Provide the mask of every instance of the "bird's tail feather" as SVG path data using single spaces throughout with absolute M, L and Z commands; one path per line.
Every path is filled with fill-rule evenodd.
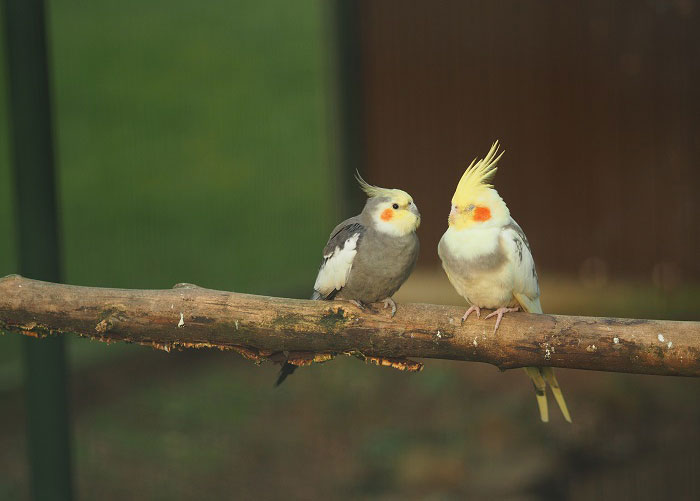
M 286 361 L 282 366 L 279 373 L 278 377 L 275 383 L 275 387 L 278 387 L 289 375 L 293 374 L 297 367 L 297 366 Z
M 281 368 L 274 386 L 277 387 L 290 375 L 294 373 L 297 368 L 297 366 L 286 361 Z M 315 290 L 310 298 L 312 300 L 322 300 L 327 299 L 319 292 Z
M 534 386 L 540 415 L 542 422 L 548 422 L 549 420 L 548 407 L 546 393 L 546 383 L 538 367 L 524 367 L 525 371 L 532 381 Z
M 548 383 L 556 401 L 566 421 L 570 423 L 572 422 L 567 406 L 557 380 L 551 367 L 528 367 L 524 368 L 535 385 L 540 413 L 543 422 L 548 422 L 548 414 L 545 390 Z M 541 305 L 538 296 L 534 300 L 523 294 L 514 293 L 515 297 L 524 311 L 532 313 L 542 313 Z M 540 396 L 540 387 L 542 390 Z
M 570 423 L 572 422 L 564 397 L 557 380 L 551 367 L 542 367 L 540 370 L 541 374 L 549 385 L 551 390 L 560 409 L 566 421 Z

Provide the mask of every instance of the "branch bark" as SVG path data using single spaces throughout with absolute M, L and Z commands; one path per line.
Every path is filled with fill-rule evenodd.
M 490 363 L 503 370 L 522 366 L 543 366 L 643 374 L 700 376 L 700 322 L 606 318 L 517 313 L 506 315 L 497 334 L 493 335 L 493 322 L 471 318 L 460 326 L 463 308 L 428 304 L 401 304 L 393 320 L 387 310 L 362 311 L 352 304 L 341 301 L 326 302 L 269 297 L 212 290 L 180 283 L 171 290 L 133 290 L 83 287 L 48 283 L 12 275 L 0 279 L 0 330 L 38 337 L 67 334 L 75 334 L 107 342 L 123 341 L 150 346 L 168 351 L 175 348 L 213 348 L 236 351 L 256 362 L 267 360 L 282 362 L 288 358 L 298 365 L 328 360 L 337 354 L 355 355 L 368 361 L 407 370 L 419 370 L 421 365 L 403 357 L 436 358 Z

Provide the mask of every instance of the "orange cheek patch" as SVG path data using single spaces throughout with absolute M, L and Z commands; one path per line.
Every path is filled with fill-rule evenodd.
M 392 209 L 385 209 L 381 214 L 380 216 L 383 221 L 388 221 L 392 219 L 393 217 L 393 213 Z
M 476 221 L 486 221 L 491 218 L 491 213 L 489 208 L 487 207 L 482 207 L 480 206 L 475 208 L 473 219 Z

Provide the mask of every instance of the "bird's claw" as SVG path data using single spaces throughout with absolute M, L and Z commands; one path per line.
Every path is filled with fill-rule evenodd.
M 461 323 L 462 325 L 464 321 L 466 321 L 469 316 L 472 312 L 476 312 L 477 316 L 477 318 L 480 318 L 480 309 L 477 305 L 473 305 L 468 309 L 467 309 L 465 313 L 461 319 Z
M 361 310 L 366 310 L 366 307 L 361 301 L 352 299 L 348 301 L 353 304 L 359 308 Z
M 510 312 L 517 312 L 519 309 L 519 307 L 509 308 L 505 307 L 501 307 L 491 313 L 484 318 L 487 319 L 497 314 L 497 318 L 494 330 L 494 335 L 497 331 L 501 321 L 504 314 Z
M 385 309 L 390 306 L 391 306 L 391 315 L 392 319 L 395 316 L 397 309 L 396 303 L 394 301 L 391 297 L 389 297 L 383 300 L 384 308 Z

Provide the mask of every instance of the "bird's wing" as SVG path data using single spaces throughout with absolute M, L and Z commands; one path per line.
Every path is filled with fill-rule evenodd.
M 532 313 L 543 313 L 539 298 L 540 294 L 536 270 L 529 244 L 523 231 L 515 221 L 511 220 L 510 224 L 505 226 L 502 235 L 510 260 L 515 267 L 513 295 L 524 311 Z M 544 390 L 548 384 L 566 421 L 571 422 L 571 418 L 564 397 L 557 380 L 551 367 L 526 367 L 525 370 L 535 386 L 538 405 L 542 422 L 548 422 L 547 402 Z
M 323 252 L 323 258 L 314 286 L 314 293 L 311 299 L 332 299 L 339 290 L 346 285 L 354 259 L 366 230 L 364 226 L 353 218 L 342 223 L 335 228 Z
M 518 224 L 512 218 L 510 223 L 504 226 L 501 236 L 508 257 L 514 269 L 513 295 L 518 302 L 525 311 L 535 313 L 543 313 L 539 299 L 540 294 L 537 274 L 534 261 L 528 241 L 524 233 Z

